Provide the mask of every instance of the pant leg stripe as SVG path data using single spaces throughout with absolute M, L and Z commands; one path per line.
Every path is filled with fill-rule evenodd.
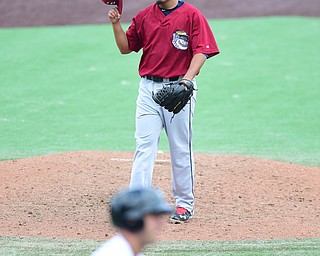
M 190 99 L 189 116 L 189 146 L 190 164 L 190 170 L 191 179 L 192 191 L 193 197 L 195 197 L 194 192 L 194 182 L 193 171 L 194 173 L 193 166 L 192 149 L 192 98 Z

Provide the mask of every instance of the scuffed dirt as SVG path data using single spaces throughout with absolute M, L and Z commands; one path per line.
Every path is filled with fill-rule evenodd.
M 196 177 L 195 182 L 196 202 L 195 217 L 187 225 L 176 225 L 168 224 L 161 236 L 161 240 L 227 240 L 289 238 L 306 238 L 319 237 L 320 223 L 320 167 L 308 167 L 241 156 L 196 155 Z M 114 234 L 115 230 L 110 225 L 106 206 L 111 195 L 129 183 L 133 153 L 91 152 L 75 152 L 18 160 L 0 161 L 0 236 L 29 236 L 103 239 Z M 154 184 L 165 191 L 171 204 L 171 180 L 169 156 L 165 154 L 159 154 L 154 173 Z

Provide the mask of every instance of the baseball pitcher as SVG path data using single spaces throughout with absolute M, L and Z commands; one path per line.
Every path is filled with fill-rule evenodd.
M 169 141 L 172 169 L 172 189 L 176 204 L 176 210 L 170 219 L 172 223 L 187 223 L 194 213 L 194 162 L 192 148 L 192 127 L 196 98 L 197 83 L 195 79 L 206 60 L 218 54 L 219 50 L 212 32 L 205 17 L 196 8 L 182 0 L 159 0 L 155 3 L 140 12 L 133 18 L 131 25 L 125 33 L 120 23 L 121 15 L 117 8 L 113 8 L 108 15 L 113 27 L 114 34 L 117 45 L 122 54 L 128 54 L 132 52 L 143 51 L 139 67 L 139 73 L 141 77 L 136 110 L 136 148 L 132 170 L 130 188 L 151 187 L 154 164 L 156 157 L 161 132 L 164 128 Z

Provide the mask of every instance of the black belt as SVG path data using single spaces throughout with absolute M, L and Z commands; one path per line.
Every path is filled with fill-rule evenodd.
M 158 83 L 167 82 L 171 82 L 180 80 L 184 77 L 182 76 L 178 76 L 174 77 L 166 78 L 151 76 L 147 75 L 148 76 L 143 76 L 143 78 L 145 78 L 154 82 Z

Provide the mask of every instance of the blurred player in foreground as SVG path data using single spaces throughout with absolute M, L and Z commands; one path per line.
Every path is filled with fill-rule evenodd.
M 141 252 L 145 246 L 156 241 L 159 234 L 164 224 L 164 220 L 163 215 L 172 213 L 172 208 L 167 204 L 158 190 L 150 189 L 135 189 L 133 190 L 125 190 L 117 194 L 111 201 L 111 216 L 113 224 L 119 229 L 119 234 L 115 236 L 100 246 L 91 256 L 142 256 Z

